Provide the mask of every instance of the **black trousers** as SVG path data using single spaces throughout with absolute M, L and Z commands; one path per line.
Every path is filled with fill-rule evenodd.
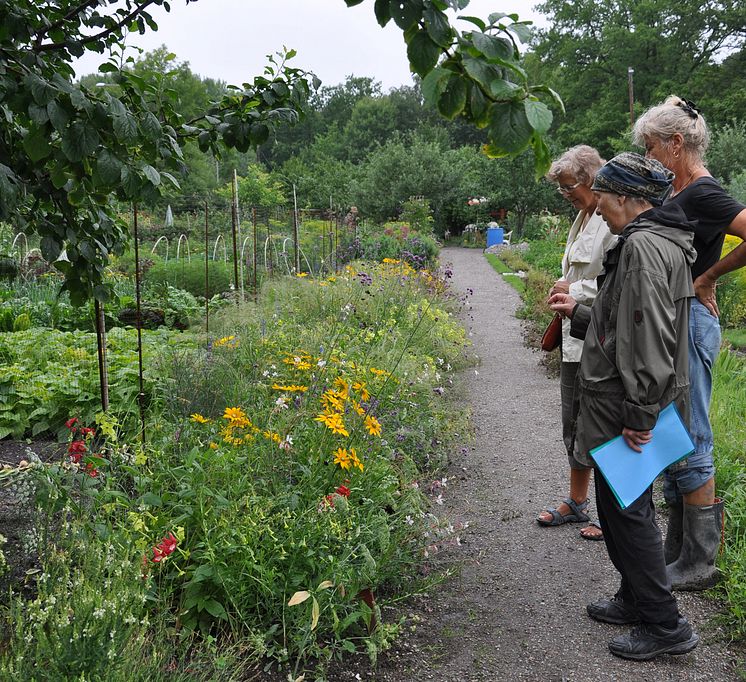
M 679 615 L 676 600 L 672 593 L 666 570 L 661 533 L 655 519 L 655 510 L 652 498 L 652 487 L 648 489 L 639 499 L 625 509 L 621 508 L 615 496 L 600 471 L 596 470 L 594 477 L 595 482 L 597 511 L 604 533 L 604 538 L 610 559 L 621 576 L 621 586 L 616 596 L 636 609 L 642 622 L 656 624 L 675 624 Z

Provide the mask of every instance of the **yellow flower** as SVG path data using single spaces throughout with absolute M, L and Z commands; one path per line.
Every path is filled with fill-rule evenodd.
M 330 282 L 336 282 L 336 277 L 334 276 L 330 276 L 326 279 Z
M 283 359 L 283 363 L 291 365 L 300 370 L 307 370 L 311 368 L 311 357 L 307 353 L 303 353 L 298 355 L 293 356 L 289 356 Z
M 365 416 L 365 427 L 368 431 L 370 435 L 380 436 L 381 432 L 381 425 L 379 421 L 372 415 Z
M 337 387 L 339 395 L 343 400 L 347 400 L 348 396 L 349 387 L 347 382 L 341 377 L 337 377 L 334 381 L 334 385 Z
M 228 420 L 232 422 L 247 422 L 248 419 L 244 411 L 239 407 L 227 407 L 224 413 L 223 418 Z
M 388 376 L 389 374 L 390 373 L 385 370 L 383 370 L 372 367 L 369 368 L 369 369 L 371 373 L 377 376 Z
M 263 434 L 267 439 L 271 440 L 276 443 L 280 443 L 282 439 L 278 433 L 268 430 L 264 430 Z
M 323 393 L 321 400 L 326 412 L 336 411 L 340 412 L 344 412 L 344 399 L 339 392 L 329 389 Z
M 239 341 L 236 338 L 234 334 L 229 336 L 223 337 L 213 342 L 213 348 L 225 346 L 231 348 L 235 348 L 239 345 Z
M 216 450 L 220 447 L 214 442 L 210 442 L 209 445 L 210 449 L 215 450 Z
M 272 389 L 284 391 L 289 392 L 305 392 L 309 389 L 307 386 L 291 384 L 287 385 L 283 385 L 276 383 L 272 384 Z
M 298 272 L 300 273 L 296 273 L 296 277 L 301 278 L 308 277 L 308 273 L 304 272 Z
M 191 421 L 201 424 L 206 424 L 211 422 L 211 419 L 207 418 L 202 415 L 198 413 L 195 413 L 190 416 Z
M 382 262 L 386 264 L 398 264 L 402 262 L 399 260 L 388 258 L 384 258 Z
M 360 472 L 364 470 L 364 466 L 358 457 L 354 448 L 350 448 L 349 453 L 349 460 L 353 466 L 359 468 Z
M 338 464 L 342 469 L 350 469 L 352 465 L 350 455 L 345 448 L 338 448 L 334 454 L 334 464 Z
M 341 415 L 337 413 L 324 413 L 317 416 L 315 420 L 322 423 L 334 433 L 344 436 L 349 436 L 349 433 L 346 429 Z
M 354 382 L 352 386 L 353 390 L 359 391 L 361 396 L 362 400 L 367 401 L 370 397 L 370 393 L 367 391 L 365 382 Z

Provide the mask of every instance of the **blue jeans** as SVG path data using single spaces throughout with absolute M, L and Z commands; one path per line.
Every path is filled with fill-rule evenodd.
M 720 350 L 721 336 L 719 321 L 698 299 L 693 298 L 690 311 L 689 326 L 690 422 L 690 432 L 695 448 L 693 454 L 689 458 L 667 468 L 664 478 L 664 495 L 667 502 L 672 503 L 681 501 L 681 495 L 690 493 L 701 487 L 715 475 L 713 455 L 714 446 L 712 429 L 709 418 L 709 408 L 712 390 L 712 368 Z

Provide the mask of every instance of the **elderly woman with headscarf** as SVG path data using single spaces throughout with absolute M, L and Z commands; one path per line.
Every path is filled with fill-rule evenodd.
M 610 161 L 598 172 L 592 188 L 597 197 L 597 209 L 613 233 L 621 235 L 615 248 L 606 256 L 604 281 L 591 308 L 577 303 L 570 295 L 559 293 L 550 298 L 550 307 L 571 319 L 572 334 L 586 339 L 578 375 L 580 396 L 575 440 L 576 456 L 591 463 L 590 450 L 620 435 L 636 452 L 653 438 L 651 431 L 661 410 L 673 401 L 686 421 L 688 417 L 688 310 L 693 291 L 690 268 L 696 256 L 693 246 L 693 227 L 679 206 L 662 204 L 670 190 L 673 174 L 656 161 L 631 153 L 622 153 Z M 700 639 L 680 614 L 668 579 L 660 531 L 656 523 L 651 486 L 632 504 L 623 508 L 603 476 L 595 476 L 597 507 L 609 556 L 621 576 L 621 584 L 614 598 L 597 600 L 586 607 L 590 617 L 605 623 L 638 625 L 627 634 L 613 638 L 608 646 L 614 655 L 635 660 L 648 660 L 663 654 L 682 654 L 694 649 Z
M 699 590 L 711 587 L 718 579 L 715 561 L 721 539 L 723 511 L 723 502 L 715 497 L 714 441 L 709 415 L 712 386 L 712 368 L 719 352 L 721 339 L 715 290 L 718 277 L 746 265 L 746 241 L 725 257 L 720 259 L 725 233 L 746 239 L 746 206 L 730 197 L 710 174 L 702 161 L 710 138 L 706 122 L 693 104 L 671 95 L 665 102 L 648 110 L 635 124 L 633 133 L 636 144 L 644 145 L 648 156 L 657 160 L 674 172 L 673 191 L 667 202 L 680 206 L 689 219 L 696 222 L 693 241 L 698 256 L 692 267 L 695 295 L 690 311 L 689 356 L 691 415 L 690 432 L 695 445 L 694 455 L 668 469 L 664 481 L 664 492 L 670 513 L 665 545 L 666 562 L 674 589 Z
M 576 301 L 591 306 L 597 292 L 597 278 L 602 272 L 605 253 L 616 243 L 616 236 L 612 235 L 602 217 L 596 213 L 596 197 L 590 189 L 596 174 L 604 162 L 597 150 L 587 145 L 579 145 L 569 149 L 553 162 L 546 176 L 548 180 L 557 184 L 557 191 L 579 211 L 569 231 L 562 261 L 562 276 L 553 286 L 548 294 L 569 293 Z M 537 521 L 542 526 L 558 526 L 569 522 L 576 523 L 590 521 L 587 513 L 589 484 L 592 468 L 574 458 L 573 432 L 575 380 L 582 352 L 583 342 L 570 336 L 570 320 L 563 320 L 561 343 L 560 388 L 563 439 L 570 466 L 569 495 L 557 508 L 551 508 L 538 514 Z M 603 534 L 598 524 L 591 523 L 580 531 L 581 537 L 591 540 L 603 540 Z

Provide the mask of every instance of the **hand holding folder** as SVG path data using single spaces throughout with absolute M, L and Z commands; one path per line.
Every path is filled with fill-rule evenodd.
M 652 438 L 650 442 L 641 446 L 642 453 L 635 452 L 628 446 L 621 435 L 593 449 L 590 453 L 616 497 L 621 507 L 625 508 L 638 499 L 664 469 L 690 455 L 694 450 L 694 445 L 674 403 L 670 404 L 660 411 L 658 419 L 652 430 Z

